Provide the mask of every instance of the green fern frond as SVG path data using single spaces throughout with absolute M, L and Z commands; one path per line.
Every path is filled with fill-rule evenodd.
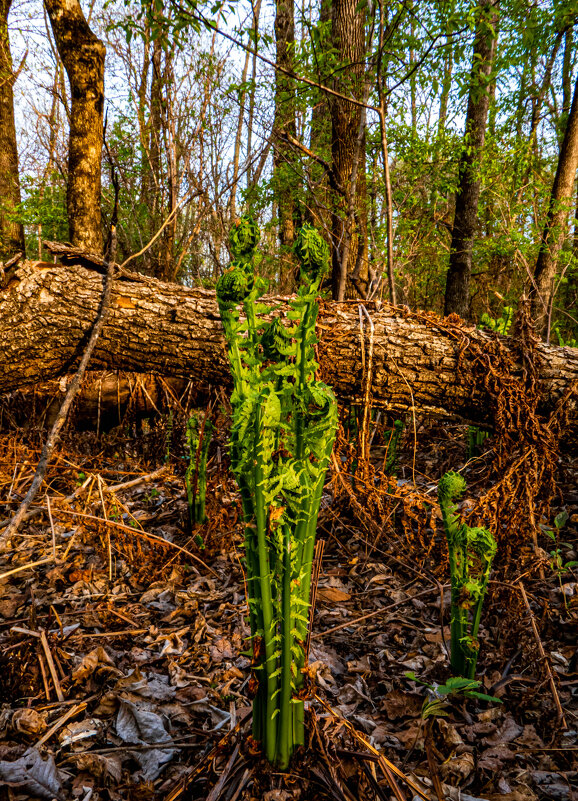
M 300 230 L 296 238 L 294 246 L 294 251 L 304 272 L 314 281 L 318 281 L 328 272 L 329 266 L 329 247 L 325 241 L 314 227 L 306 223 Z
M 254 251 L 260 239 L 260 231 L 253 217 L 249 215 L 243 215 L 235 224 L 232 228 L 229 235 L 229 240 L 231 251 L 233 258 L 245 257 Z

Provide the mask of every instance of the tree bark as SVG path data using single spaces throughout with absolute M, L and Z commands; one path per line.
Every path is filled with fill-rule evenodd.
M 101 160 L 103 132 L 104 77 L 105 47 L 91 30 L 85 18 L 78 0 L 44 0 L 50 20 L 58 52 L 66 70 L 70 84 L 71 104 L 68 163 L 67 208 L 70 240 L 72 244 L 89 252 L 100 254 L 103 249 L 101 218 Z
M 164 376 L 190 378 L 197 388 L 229 384 L 230 374 L 214 291 L 187 288 L 124 272 L 114 281 L 111 305 L 107 320 L 94 352 L 91 367 L 157 373 Z M 372 404 L 399 414 L 419 413 L 491 424 L 490 407 L 482 381 L 472 386 L 457 358 L 463 345 L 462 364 L 473 357 L 471 348 L 479 343 L 490 353 L 490 343 L 496 338 L 471 327 L 449 330 L 446 323 L 430 314 L 409 312 L 404 316 L 373 301 L 365 304 L 375 326 L 372 354 Z M 102 294 L 103 275 L 86 268 L 37 262 L 24 264 L 0 295 L 0 361 L 5 367 L 0 373 L 0 394 L 71 372 L 77 364 L 96 315 Z M 342 403 L 363 403 L 366 391 L 364 367 L 370 357 L 369 336 L 360 337 L 358 302 L 321 304 L 318 329 L 322 378 L 333 387 Z M 578 349 L 540 345 L 541 373 L 546 407 L 552 407 L 578 378 Z M 502 337 L 503 345 L 514 354 L 513 343 Z M 578 413 L 575 406 L 571 411 L 571 420 L 576 424 Z M 516 374 L 523 375 L 523 365 L 517 365 Z
M 539 252 L 534 274 L 534 281 L 530 291 L 533 315 L 537 323 L 537 329 L 547 337 L 551 303 L 553 298 L 554 284 L 560 250 L 568 233 L 568 216 L 572 205 L 574 184 L 578 162 L 578 79 L 574 89 L 574 94 L 561 148 Z
M 278 208 L 278 235 L 281 248 L 282 269 L 281 284 L 291 290 L 290 274 L 293 261 L 291 251 L 295 237 L 296 221 L 296 202 L 297 180 L 295 158 L 291 146 L 277 134 L 283 131 L 294 137 L 296 136 L 295 101 L 295 88 L 292 78 L 277 70 L 275 77 L 274 153 L 273 158 L 274 165 L 273 184 Z M 275 21 L 276 57 L 277 64 L 292 73 L 294 66 L 295 30 L 293 0 L 277 0 Z
M 329 101 L 332 121 L 332 164 L 334 174 L 345 195 L 333 191 L 332 213 L 332 281 L 333 297 L 338 298 L 342 270 L 349 276 L 356 272 L 356 287 L 348 281 L 347 297 L 359 295 L 358 288 L 365 292 L 368 285 L 367 197 L 365 159 L 365 129 L 359 147 L 358 140 L 362 112 L 360 106 L 332 96 Z M 364 95 L 366 46 L 365 39 L 365 13 L 359 6 L 356 0 L 335 0 L 332 7 L 332 43 L 337 55 L 339 67 L 336 71 L 335 88 L 362 101 Z M 356 224 L 347 253 L 347 263 L 342 263 L 342 248 L 349 216 L 348 201 L 356 159 L 357 159 L 354 203 L 356 212 Z
M 445 314 L 455 313 L 467 320 L 469 312 L 469 287 L 472 268 L 472 256 L 473 242 L 478 220 L 478 203 L 481 183 L 480 176 L 480 161 L 484 144 L 490 96 L 489 81 L 493 66 L 496 43 L 494 29 L 497 19 L 495 0 L 482 0 L 479 7 L 474 44 L 472 67 L 463 149 L 459 167 L 459 178 L 449 264 L 445 293 Z
M 12 0 L 0 0 L 0 261 L 9 258 L 18 252 L 24 253 L 25 245 L 23 225 L 15 218 L 21 199 L 18 166 L 18 155 L 15 124 L 13 86 L 15 79 L 9 43 L 8 26 L 7 22 Z

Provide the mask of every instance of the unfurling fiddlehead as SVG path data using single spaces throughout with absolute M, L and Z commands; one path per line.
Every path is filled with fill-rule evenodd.
M 438 498 L 448 545 L 451 582 L 451 665 L 455 674 L 474 679 L 479 649 L 478 634 L 482 607 L 488 584 L 492 564 L 496 551 L 496 542 L 491 532 L 484 528 L 472 528 L 461 522 L 458 516 L 455 503 L 465 491 L 466 483 L 462 476 L 454 472 L 448 472 L 440 480 L 438 487 Z
M 315 379 L 315 325 L 318 309 L 316 301 L 320 283 L 329 266 L 329 251 L 325 242 L 310 225 L 301 229 L 294 250 L 301 264 L 301 284 L 296 298 L 290 301 L 287 322 L 278 317 L 267 323 L 260 318 L 273 310 L 257 302 L 265 286 L 254 272 L 255 248 L 258 242 L 258 230 L 252 219 L 245 217 L 237 223 L 229 237 L 234 266 L 217 283 L 217 294 L 234 381 L 232 397 L 233 415 L 230 446 L 231 464 L 240 490 L 246 527 L 245 554 L 250 621 L 253 644 L 253 737 L 262 744 L 268 760 L 285 770 L 296 747 L 304 743 L 304 678 L 311 574 L 318 510 L 337 425 L 337 404 L 331 389 Z

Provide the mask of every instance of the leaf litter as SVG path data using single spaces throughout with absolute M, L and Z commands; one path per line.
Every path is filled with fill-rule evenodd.
M 578 600 L 574 574 L 551 570 L 539 578 L 535 554 L 522 553 L 516 575 L 499 572 L 490 587 L 481 629 L 480 691 L 500 698 L 501 705 L 442 692 L 449 677 L 449 590 L 443 540 L 436 528 L 435 485 L 444 461 L 456 464 L 455 440 L 447 425 L 433 424 L 420 431 L 420 453 L 413 465 L 415 485 L 403 465 L 378 518 L 359 510 L 334 471 L 320 515 L 319 536 L 327 541 L 317 591 L 308 667 L 318 697 L 310 702 L 309 744 L 288 779 L 274 774 L 247 746 L 250 704 L 245 690 L 250 668 L 239 513 L 235 487 L 227 473 L 224 441 L 213 446 L 209 473 L 208 522 L 198 528 L 203 548 L 186 531 L 186 497 L 178 458 L 164 467 L 157 448 L 145 449 L 130 436 L 121 442 L 71 433 L 55 456 L 37 509 L 0 557 L 0 645 L 0 798 L 23 799 L 205 799 L 410 798 L 519 801 L 578 800 L 578 659 L 576 651 Z M 7 519 L 25 493 L 39 453 L 32 439 L 5 433 L 0 436 L 0 497 Z M 562 729 L 542 658 L 513 578 L 522 573 L 568 726 Z M 578 497 L 570 482 L 564 501 L 569 520 L 564 534 L 569 562 L 577 543 Z M 468 482 L 484 484 L 484 460 L 471 468 Z M 577 459 L 569 454 L 563 468 L 576 483 Z M 544 541 L 542 568 L 550 562 Z

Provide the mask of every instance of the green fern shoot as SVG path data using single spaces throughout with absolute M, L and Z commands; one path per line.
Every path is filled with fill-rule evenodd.
M 187 493 L 189 520 L 189 529 L 191 533 L 194 525 L 206 522 L 205 503 L 206 499 L 207 463 L 208 452 L 213 426 L 210 420 L 205 417 L 201 423 L 198 414 L 192 414 L 187 423 L 186 435 L 189 458 L 189 462 L 185 474 L 185 484 Z
M 479 649 L 478 634 L 483 603 L 497 546 L 493 535 L 486 528 L 471 528 L 458 519 L 455 502 L 465 491 L 466 483 L 462 476 L 454 472 L 448 472 L 440 480 L 438 487 L 438 498 L 448 545 L 451 582 L 451 664 L 454 674 L 474 680 Z
M 276 310 L 259 302 L 266 285 L 254 272 L 255 249 L 259 239 L 259 230 L 252 219 L 244 216 L 231 231 L 230 246 L 233 260 L 230 268 L 217 282 L 217 294 L 234 382 L 231 398 L 233 413 L 230 446 L 231 465 L 241 494 L 245 526 L 245 558 L 253 659 L 253 737 L 261 744 L 268 761 L 285 771 L 296 748 L 304 743 L 305 650 L 309 621 L 309 603 L 312 565 L 319 505 L 338 422 L 336 399 L 331 389 L 314 377 L 318 367 L 314 354 L 318 286 L 330 265 L 327 245 L 311 225 L 301 228 L 294 249 L 301 266 L 301 284 L 296 298 L 290 301 L 286 319 L 264 319 Z

